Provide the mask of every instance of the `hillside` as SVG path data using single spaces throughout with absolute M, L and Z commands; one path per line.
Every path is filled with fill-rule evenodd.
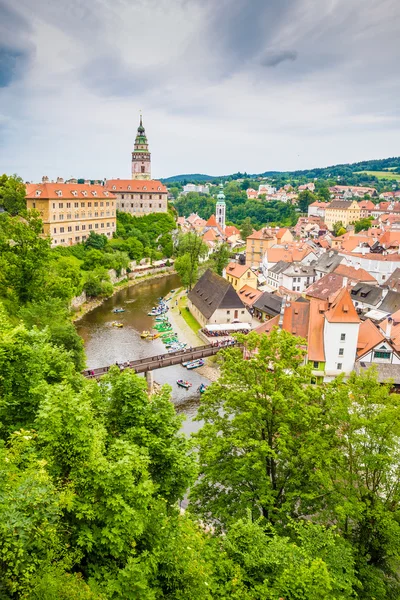
M 398 173 L 400 178 L 400 157 L 392 157 L 383 159 L 376 159 L 348 164 L 341 164 L 328 166 L 328 167 L 294 171 L 266 171 L 258 174 L 238 173 L 229 175 L 213 176 L 205 174 L 182 174 L 162 179 L 163 182 L 168 184 L 177 183 L 195 183 L 216 182 L 246 178 L 252 179 L 262 177 L 275 177 L 293 179 L 312 179 L 316 178 L 327 179 L 340 177 L 347 178 L 354 176 L 369 182 L 385 178 L 386 172 L 388 181 L 395 179 Z

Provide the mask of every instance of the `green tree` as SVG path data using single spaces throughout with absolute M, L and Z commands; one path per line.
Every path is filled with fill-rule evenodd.
M 24 218 L 1 215 L 0 220 L 0 296 L 14 298 L 19 304 L 24 304 L 41 295 L 46 277 L 46 272 L 50 259 L 50 240 L 41 238 L 42 223 L 35 212 L 31 212 Z
M 10 176 L 3 174 L 0 178 L 0 204 L 10 215 L 14 216 L 23 212 L 26 211 L 26 202 L 25 198 L 26 194 L 26 189 L 22 179 L 16 175 Z
M 367 218 L 363 218 L 359 220 L 354 223 L 355 232 L 357 233 L 363 230 L 368 230 L 371 226 L 373 219 L 373 217 L 369 217 Z
M 334 223 L 333 228 L 333 233 L 335 237 L 337 237 L 345 234 L 346 233 L 346 229 L 341 221 Z
M 218 274 L 222 276 L 224 270 L 228 264 L 230 260 L 230 250 L 228 244 L 222 243 L 224 244 L 219 244 L 212 254 L 211 254 L 209 262 L 212 269 Z
M 284 522 L 288 517 L 309 510 L 308 504 L 314 490 L 313 472 L 318 463 L 324 443 L 324 438 L 319 426 L 322 408 L 316 387 L 308 385 L 310 374 L 309 366 L 303 366 L 304 353 L 301 340 L 284 331 L 274 329 L 269 336 L 252 333 L 248 336 L 238 336 L 239 341 L 245 345 L 249 360 L 243 360 L 241 348 L 230 349 L 222 352 L 221 377 L 205 393 L 197 416 L 205 423 L 195 437 L 199 452 L 200 476 L 191 491 L 191 508 L 202 518 L 224 528 L 250 511 L 254 518 L 261 516 L 271 523 Z
M 176 250 L 177 258 L 175 261 L 175 267 L 181 278 L 183 284 L 190 289 L 197 280 L 198 276 L 198 268 L 200 259 L 205 257 L 208 251 L 208 249 L 202 238 L 195 233 L 190 232 L 185 234 L 181 234 L 178 239 Z
M 302 213 L 307 213 L 308 211 L 308 207 L 309 205 L 317 200 L 317 196 L 307 189 L 303 191 L 298 194 L 298 199 L 297 203 L 298 207 Z
M 86 248 L 92 248 L 100 250 L 104 248 L 107 244 L 108 241 L 107 236 L 103 235 L 105 234 L 100 234 L 96 233 L 93 231 L 91 231 L 88 237 L 85 241 L 84 244 Z
M 240 229 L 241 235 L 242 240 L 246 240 L 248 236 L 252 234 L 253 230 L 253 228 L 250 217 L 246 217 L 243 222 Z

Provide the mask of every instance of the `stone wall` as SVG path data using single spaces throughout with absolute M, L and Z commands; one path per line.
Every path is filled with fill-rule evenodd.
M 80 295 L 73 298 L 72 297 L 71 304 L 71 308 L 74 309 L 78 309 L 85 303 L 87 299 L 86 293 L 84 290 Z

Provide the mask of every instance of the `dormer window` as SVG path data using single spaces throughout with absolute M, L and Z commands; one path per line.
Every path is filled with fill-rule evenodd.
M 116 186 L 115 185 L 111 188 L 114 190 L 116 190 Z
M 147 187 L 145 185 L 143 188 L 144 191 L 147 191 Z
M 130 190 L 131 190 L 131 186 L 129 185 L 127 189 Z
M 157 188 L 159 192 L 160 190 L 161 192 L 161 187 L 160 186 Z
M 37 198 L 38 197 L 41 195 L 41 191 L 40 190 L 36 190 L 35 194 Z
M 108 196 L 108 192 L 106 191 L 104 191 L 104 194 L 107 198 Z
M 56 192 L 57 196 L 61 197 L 62 195 L 62 191 L 61 190 L 57 190 Z
M 92 195 L 95 196 L 97 196 L 97 191 L 92 191 Z
M 76 191 L 71 191 L 72 194 L 75 198 L 78 194 L 78 192 Z
M 87 197 L 85 196 L 87 196 L 87 191 L 82 191 L 83 196 Z

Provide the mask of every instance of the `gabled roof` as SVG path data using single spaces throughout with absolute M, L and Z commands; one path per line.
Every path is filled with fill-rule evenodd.
M 345 277 L 351 278 L 353 280 L 363 282 L 373 282 L 377 283 L 377 280 L 369 273 L 365 269 L 361 268 L 356 269 L 356 268 L 351 266 L 347 266 L 343 264 L 339 264 L 333 272 L 341 275 Z
M 343 276 L 336 273 L 326 273 L 324 276 L 312 284 L 306 289 L 305 293 L 307 297 L 314 298 L 320 300 L 327 300 L 332 301 L 336 295 L 343 287 Z
M 203 241 L 215 241 L 219 238 L 218 237 L 216 233 L 215 230 L 211 229 L 210 229 L 205 233 L 204 233 L 202 237 Z
M 305 265 L 301 263 L 294 262 L 289 264 L 285 270 L 284 274 L 289 277 L 310 277 L 315 276 L 315 269 L 311 266 Z
M 277 315 L 271 319 L 261 324 L 260 326 L 256 327 L 254 331 L 255 331 L 259 334 L 264 333 L 268 334 L 273 328 L 279 326 L 280 316 L 279 314 Z
M 358 301 L 367 304 L 371 306 L 377 306 L 381 301 L 383 296 L 383 292 L 381 288 L 377 286 L 369 284 L 362 283 L 358 283 L 353 286 L 350 293 L 353 301 Z
M 251 270 L 249 266 L 240 264 L 238 263 L 232 262 L 227 265 L 226 270 L 226 274 L 238 278 L 242 277 L 247 271 Z
M 226 226 L 225 229 L 225 234 L 228 238 L 234 235 L 240 235 L 240 233 L 239 229 L 234 226 Z
M 218 226 L 215 215 L 213 214 L 212 214 L 207 221 L 206 224 L 207 227 L 218 227 Z
M 328 302 L 324 302 L 319 300 L 311 300 L 310 302 L 309 325 L 307 338 L 308 340 L 308 357 L 310 361 L 325 362 L 324 335 L 324 325 L 325 319 L 324 314 L 328 308 Z
M 385 297 L 384 297 L 383 301 L 379 307 L 380 311 L 392 314 L 400 309 L 400 293 L 395 291 L 389 290 Z
M 53 200 L 56 199 L 62 201 L 63 199 L 74 200 L 76 201 L 86 199 L 90 200 L 97 199 L 104 199 L 108 200 L 117 198 L 104 186 L 100 185 L 65 183 L 43 183 L 39 184 L 26 184 L 26 199 L 49 199 Z
M 281 260 L 268 270 L 271 272 L 277 274 L 283 273 L 287 268 L 290 264 L 289 262 L 282 260 Z
M 188 298 L 203 315 L 208 320 L 217 309 L 243 309 L 244 305 L 236 292 L 230 283 L 222 277 L 208 269 L 198 281 L 192 290 L 188 293 Z
M 359 330 L 357 346 L 357 357 L 360 358 L 366 354 L 379 343 L 383 342 L 386 338 L 372 322 L 370 319 L 368 319 L 361 323 Z
M 339 255 L 335 250 L 329 250 L 321 255 L 313 264 L 314 270 L 320 271 L 326 273 L 332 272 L 344 259 L 344 257 Z
M 272 317 L 280 314 L 281 307 L 283 298 L 269 292 L 265 292 L 254 302 L 253 307 L 266 314 Z
M 330 308 L 325 314 L 327 320 L 331 323 L 359 323 L 360 319 L 355 309 L 348 291 L 347 288 L 343 288 L 336 297 Z
M 326 208 L 329 209 L 340 209 L 345 210 L 349 208 L 353 203 L 353 201 L 337 200 L 332 200 Z
M 247 285 L 245 285 L 239 290 L 238 294 L 242 301 L 248 306 L 254 306 L 254 304 L 263 294 L 263 292 L 252 287 Z
M 310 302 L 291 301 L 286 303 L 283 319 L 283 329 L 297 336 L 307 339 L 308 335 L 309 322 Z
M 400 292 L 400 268 L 396 268 L 395 270 L 389 278 L 385 283 L 383 287 L 389 288 L 389 289 L 393 291 Z
M 167 193 L 167 189 L 160 181 L 156 180 L 137 180 L 129 179 L 125 180 L 119 179 L 111 179 L 107 180 L 104 187 L 111 192 L 123 192 L 127 193 L 134 192 L 142 192 L 149 193 L 147 192 L 158 193 Z

